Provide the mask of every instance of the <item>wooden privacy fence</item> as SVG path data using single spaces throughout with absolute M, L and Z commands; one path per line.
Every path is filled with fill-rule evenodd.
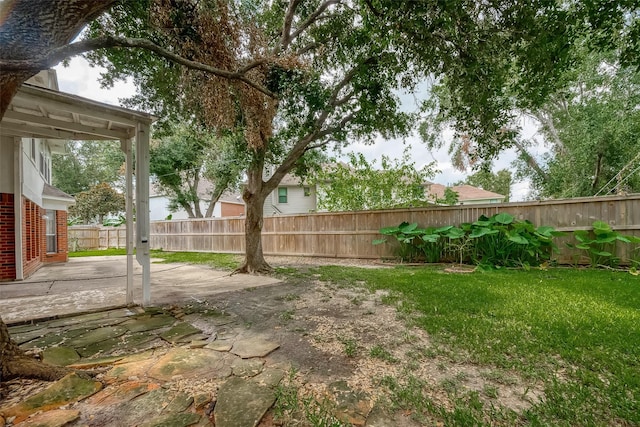
M 106 227 L 98 225 L 76 225 L 68 227 L 68 250 L 72 252 L 79 250 L 95 249 L 118 248 L 126 248 L 126 226 L 112 227 Z
M 319 213 L 300 215 L 285 215 L 265 218 L 262 236 L 263 250 L 266 255 L 283 255 L 352 258 L 378 258 L 394 256 L 392 245 L 372 245 L 373 240 L 381 237 L 378 231 L 383 227 L 397 225 L 402 222 L 417 222 L 421 227 L 453 225 L 474 221 L 481 215 L 489 216 L 501 212 L 507 212 L 522 220 L 528 219 L 537 226 L 550 225 L 561 231 L 570 232 L 581 229 L 590 229 L 593 222 L 597 220 L 608 222 L 613 229 L 625 234 L 640 235 L 640 194 L 628 196 L 614 196 L 543 201 L 457 206 L 332 213 Z M 233 253 L 244 253 L 244 218 L 211 218 L 151 222 L 151 248 L 172 251 L 191 251 Z M 563 242 L 572 240 L 570 235 L 556 240 L 561 252 L 559 259 L 563 262 L 574 262 L 574 255 Z

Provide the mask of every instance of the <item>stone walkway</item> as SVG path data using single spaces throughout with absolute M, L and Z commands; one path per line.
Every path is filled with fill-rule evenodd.
M 72 373 L 38 393 L 18 402 L 2 405 L 0 425 L 39 426 L 53 427 L 66 425 L 99 426 L 206 426 L 229 427 L 256 426 L 275 401 L 274 388 L 284 376 L 288 367 L 266 362 L 265 357 L 280 346 L 269 338 L 240 328 L 234 316 L 205 308 L 192 313 L 174 310 L 132 308 L 112 310 L 11 327 L 10 332 L 21 347 L 42 354 L 43 362 L 98 372 L 94 379 L 83 379 Z

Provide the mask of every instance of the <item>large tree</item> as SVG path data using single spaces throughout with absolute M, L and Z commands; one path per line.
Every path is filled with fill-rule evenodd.
M 118 192 L 106 183 L 101 183 L 91 187 L 88 191 L 83 191 L 75 195 L 76 203 L 69 210 L 69 215 L 80 219 L 85 225 L 94 222 L 103 223 L 105 216 L 110 214 L 115 215 L 122 213 L 125 209 L 125 198 L 123 194 Z
M 70 141 L 66 143 L 64 155 L 54 155 L 52 159 L 52 172 L 53 185 L 67 193 L 73 195 L 89 190 L 93 186 L 102 183 L 106 183 L 115 188 L 121 188 L 123 183 L 123 169 L 125 158 L 118 141 Z
M 548 149 L 539 159 L 528 155 L 524 143 L 519 168 L 521 174 L 531 179 L 534 193 L 540 197 L 575 197 L 640 191 L 640 175 L 638 171 L 640 132 L 640 73 L 634 68 L 624 66 L 611 54 L 585 52 L 578 68 L 568 75 L 566 88 L 554 94 L 546 104 L 528 113 L 540 124 L 540 132 Z
M 212 66 L 247 70 L 246 76 L 254 85 L 213 78 L 205 74 L 174 69 L 152 56 L 132 55 L 128 52 L 104 52 L 108 61 L 100 62 L 109 69 L 108 80 L 130 73 L 143 90 L 131 102 L 158 108 L 163 112 L 183 114 L 188 110 L 212 129 L 241 129 L 250 148 L 251 157 L 243 197 L 247 205 L 245 225 L 246 243 L 246 261 L 238 271 L 255 272 L 269 269 L 262 252 L 261 235 L 264 201 L 286 174 L 306 168 L 314 157 L 308 152 L 359 138 L 369 139 L 377 131 L 389 136 L 405 133 L 409 129 L 410 117 L 399 111 L 399 100 L 393 92 L 402 76 L 407 84 L 415 83 L 420 75 L 408 65 L 412 62 L 384 38 L 376 38 L 370 29 L 376 19 L 359 2 L 324 1 L 302 2 L 298 1 L 265 3 L 246 10 L 243 3 L 220 1 L 196 2 L 186 0 L 170 3 L 156 0 L 143 9 L 122 4 L 94 25 L 91 35 L 107 33 L 115 37 L 151 37 L 164 47 Z M 175 87 L 180 87 L 182 96 L 176 96 Z
M 226 190 L 237 190 L 247 163 L 247 146 L 240 133 L 228 133 L 224 135 L 217 135 L 199 126 L 183 124 L 172 124 L 162 131 L 152 143 L 150 154 L 150 170 L 153 175 L 158 189 L 169 197 L 169 208 L 173 211 L 184 209 L 190 218 L 212 217 L 215 205 Z M 202 202 L 206 206 L 204 210 L 200 207 Z
M 410 156 L 406 151 L 401 159 L 393 159 L 383 156 L 378 168 L 375 161 L 371 162 L 367 161 L 361 153 L 350 153 L 348 163 L 333 162 L 326 165 L 316 174 L 314 179 L 318 192 L 318 207 L 323 210 L 334 211 L 346 211 L 384 209 L 422 206 L 427 204 L 424 183 L 434 174 L 433 165 L 428 165 L 418 170 Z
M 200 70 L 211 75 L 242 82 L 267 98 L 256 97 L 255 105 L 271 112 L 276 99 L 288 100 L 289 80 L 302 90 L 284 106 L 285 110 L 301 112 L 299 126 L 282 129 L 292 139 L 303 134 L 295 130 L 306 129 L 300 141 L 266 182 L 255 174 L 244 195 L 247 200 L 257 197 L 282 177 L 318 139 L 327 138 L 336 128 L 338 139 L 344 140 L 349 132 L 340 132 L 342 119 L 362 127 L 352 135 L 367 134 L 376 127 L 349 113 L 335 121 L 354 100 L 368 105 L 370 113 L 376 104 L 382 107 L 378 120 L 385 123 L 389 97 L 384 89 L 378 94 L 376 78 L 396 79 L 394 66 L 420 59 L 423 73 L 431 73 L 453 87 L 453 109 L 461 133 L 487 127 L 490 138 L 482 139 L 480 155 L 491 154 L 509 138 L 501 137 L 502 116 L 494 112 L 505 107 L 503 92 L 504 77 L 515 72 L 521 75 L 519 93 L 540 100 L 553 89 L 554 73 L 571 63 L 564 53 L 576 31 L 583 29 L 592 32 L 595 46 L 616 47 L 623 61 L 638 65 L 640 46 L 637 42 L 640 26 L 637 1 L 546 2 L 399 2 L 395 0 L 367 0 L 311 2 L 292 0 L 288 3 L 275 2 L 266 22 L 279 29 L 267 32 L 273 51 L 284 60 L 262 79 L 270 82 L 271 91 L 247 76 L 247 72 L 261 73 L 260 67 L 267 64 L 266 56 L 239 69 L 232 63 L 217 67 L 198 62 L 189 54 L 182 56 L 161 47 L 150 39 L 121 39 L 102 34 L 97 38 L 69 44 L 89 20 L 110 8 L 116 0 L 4 0 L 0 5 L 0 120 L 22 82 L 41 70 L 51 67 L 67 57 L 97 48 L 132 47 L 147 49 L 178 64 Z M 18 372 L 12 363 L 18 353 L 17 347 L 2 330 L 0 345 L 3 378 Z M 295 49 L 304 55 L 322 43 L 331 53 L 319 62 L 307 57 L 300 65 L 302 73 L 288 72 L 299 64 L 286 62 L 289 56 L 279 54 Z M 266 125 L 251 129 L 254 142 L 268 138 L 272 123 L 259 122 Z M 320 65 L 319 70 L 326 70 L 335 61 L 335 73 L 309 75 L 308 70 Z M 273 153 L 257 151 L 256 165 L 263 165 Z M 361 67 L 348 67 L 346 54 L 360 62 Z M 255 221 L 257 211 L 252 213 L 254 229 L 259 229 L 261 221 Z M 252 46 L 254 37 L 240 39 L 246 46 Z M 213 29 L 223 26 L 223 22 L 212 22 Z M 337 37 L 333 29 L 351 37 Z M 243 3 L 251 13 L 254 3 Z M 414 56 L 403 55 L 411 46 Z M 176 33 L 178 38 L 188 35 L 189 25 L 184 34 Z M 257 253 L 257 246 L 252 244 L 251 253 Z M 328 92 L 325 84 L 335 84 Z M 350 76 L 344 85 L 338 83 Z

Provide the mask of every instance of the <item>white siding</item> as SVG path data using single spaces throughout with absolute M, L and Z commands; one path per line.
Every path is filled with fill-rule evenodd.
M 0 192 L 2 193 L 13 194 L 14 192 L 14 138 L 7 136 L 0 136 Z
M 307 186 L 310 191 L 309 196 L 304 196 L 304 186 L 295 185 L 297 186 L 285 186 L 287 189 L 287 203 L 279 203 L 278 189 L 274 190 L 265 200 L 264 211 L 264 216 L 271 216 L 281 214 L 287 214 L 308 213 L 317 210 L 315 186 Z
M 22 144 L 23 148 L 22 152 L 23 158 L 23 173 L 24 177 L 23 186 L 23 193 L 25 197 L 42 207 L 43 206 L 42 193 L 44 186 L 44 180 L 39 169 L 39 163 L 40 153 L 45 152 L 42 140 L 36 140 L 36 158 L 34 162 L 31 157 L 31 139 L 23 139 Z
M 166 196 L 152 196 L 149 198 L 150 220 L 165 220 L 170 214 L 172 219 L 188 219 L 189 217 L 187 213 L 184 209 L 180 209 L 174 212 L 171 212 L 168 207 L 170 202 Z M 216 203 L 213 213 L 213 217 L 221 217 L 221 210 L 220 203 Z M 202 214 L 205 215 L 208 207 L 208 202 L 201 201 L 200 206 Z

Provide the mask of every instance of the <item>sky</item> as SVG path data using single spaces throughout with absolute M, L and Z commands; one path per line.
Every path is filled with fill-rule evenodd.
M 419 168 L 432 162 L 436 162 L 436 168 L 439 172 L 430 180 L 445 185 L 450 185 L 463 179 L 473 171 L 465 173 L 455 169 L 452 164 L 446 148 L 431 152 L 421 141 L 417 132 L 403 140 L 385 140 L 379 137 L 374 144 L 368 145 L 357 143 L 351 144 L 344 152 L 361 152 L 370 161 L 376 160 L 379 165 L 382 154 L 392 158 L 400 158 L 408 146 L 415 165 Z M 55 67 L 58 75 L 59 87 L 61 91 L 81 96 L 112 105 L 120 105 L 119 100 L 134 95 L 137 91 L 132 81 L 122 82 L 116 82 L 113 88 L 105 89 L 100 87 L 99 78 L 102 69 L 91 67 L 83 57 L 74 57 L 69 62 L 69 67 L 59 65 Z M 511 202 L 528 199 L 530 189 L 529 181 L 513 182 L 511 189 Z M 424 94 L 417 93 L 400 94 L 404 111 L 413 111 L 417 109 L 420 101 L 424 98 Z M 506 150 L 494 163 L 493 170 L 508 169 L 513 171 L 511 164 L 516 158 L 516 153 L 512 150 Z M 524 121 L 523 126 L 525 138 L 535 138 L 537 130 L 533 123 Z M 538 144 L 532 154 L 539 155 L 545 150 L 542 144 Z

